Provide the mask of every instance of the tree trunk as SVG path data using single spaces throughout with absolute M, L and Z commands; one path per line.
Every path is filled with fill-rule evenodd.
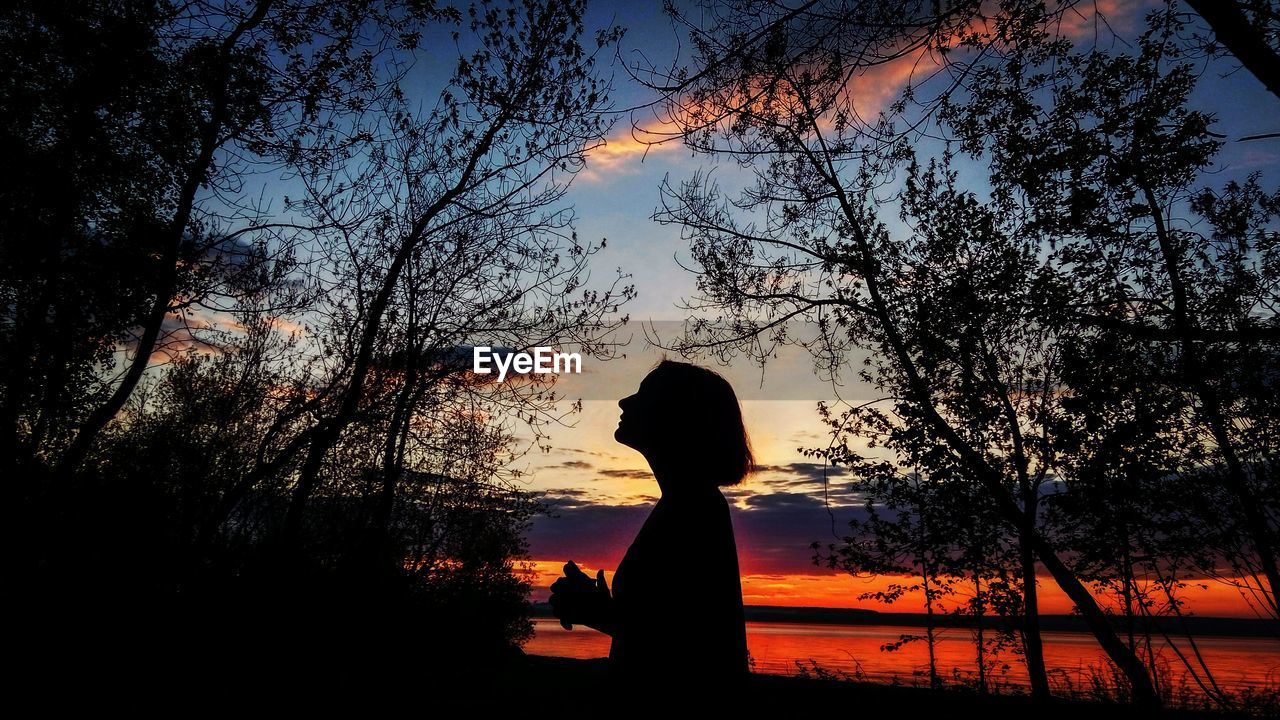
M 929 664 L 930 689 L 939 689 L 942 684 L 937 670 L 936 647 L 935 617 L 932 598 L 933 592 L 929 582 L 931 572 L 927 558 L 927 551 L 923 551 L 921 556 L 922 566 L 922 585 L 925 597 L 926 617 L 926 635 Z
M 1186 0 L 1188 4 L 1201 16 L 1212 29 L 1217 40 L 1225 47 L 1273 94 L 1280 98 L 1280 55 L 1267 43 L 1266 36 L 1261 30 L 1251 24 L 1235 0 Z
M 1036 701 L 1041 702 L 1048 701 L 1051 697 L 1043 651 L 1043 641 L 1040 627 L 1038 605 L 1038 584 L 1036 574 L 1036 558 L 1030 543 L 1026 539 L 1024 534 L 1020 533 L 1019 540 L 1020 562 L 1022 574 L 1022 590 L 1024 605 L 1022 635 L 1024 651 L 1032 697 Z
M 975 614 L 977 622 L 976 627 L 976 650 L 977 658 L 978 690 L 981 695 L 986 695 L 988 691 L 986 672 L 986 652 L 984 630 L 985 612 L 982 599 L 981 568 L 975 566 Z

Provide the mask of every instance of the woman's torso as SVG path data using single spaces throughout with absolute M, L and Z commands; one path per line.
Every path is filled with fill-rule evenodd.
M 616 630 L 610 654 L 611 664 L 619 671 L 638 674 L 655 673 L 669 676 L 680 673 L 734 677 L 748 671 L 744 617 L 735 541 L 728 505 L 718 488 L 709 493 L 673 498 L 665 496 L 658 501 L 615 572 L 613 587 Z

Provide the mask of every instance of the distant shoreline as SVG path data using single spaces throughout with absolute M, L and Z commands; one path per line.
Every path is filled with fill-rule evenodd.
M 883 625 L 907 627 L 927 627 L 927 616 L 920 613 L 889 613 L 863 609 L 748 605 L 744 608 L 747 621 L 842 625 Z M 1167 617 L 1150 619 L 1152 632 L 1162 631 L 1172 635 L 1189 633 L 1199 636 L 1270 638 L 1280 641 L 1280 621 L 1262 619 L 1203 616 L 1190 616 L 1183 619 Z M 1089 633 L 1087 625 L 1078 615 L 1040 615 L 1040 626 L 1043 631 L 1075 632 Z M 938 614 L 934 619 L 934 627 L 977 627 L 972 618 Z M 998 617 L 986 617 L 983 623 L 984 628 L 992 629 L 1019 624 L 1017 618 L 1011 621 Z M 549 604 L 535 601 L 532 613 L 533 617 L 554 617 Z M 1114 617 L 1113 622 L 1120 631 L 1128 631 L 1123 618 Z M 1139 619 L 1135 626 L 1137 632 L 1143 632 L 1143 620 Z

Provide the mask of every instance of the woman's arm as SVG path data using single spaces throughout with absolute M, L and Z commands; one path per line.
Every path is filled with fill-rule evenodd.
M 591 622 L 581 623 L 612 637 L 616 635 L 617 627 L 615 615 L 616 604 L 613 598 L 608 596 L 601 596 L 603 599 L 597 615 Z

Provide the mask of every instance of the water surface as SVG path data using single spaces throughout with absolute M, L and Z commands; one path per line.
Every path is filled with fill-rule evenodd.
M 928 644 L 923 640 L 908 642 L 896 651 L 881 650 L 882 646 L 900 641 L 902 635 L 924 635 L 924 628 L 884 625 L 840 625 L 748 621 L 748 644 L 756 673 L 799 674 L 799 663 L 809 669 L 815 663 L 822 668 L 874 681 L 928 685 Z M 1196 638 L 1196 645 L 1219 686 L 1234 693 L 1246 688 L 1275 688 L 1280 685 L 1280 639 L 1206 636 Z M 1090 634 L 1075 632 L 1044 632 L 1045 658 L 1055 690 L 1063 694 L 1090 689 L 1095 678 L 1107 683 L 1107 659 Z M 586 659 L 608 656 L 610 641 L 607 635 L 583 627 L 566 632 L 555 618 L 534 618 L 535 636 L 525 647 L 527 653 Z M 938 631 L 935 652 L 937 665 L 946 682 L 972 682 L 976 679 L 977 662 L 973 630 L 947 627 Z M 1027 676 L 1020 655 L 1011 647 L 988 659 L 988 687 L 1000 686 L 1003 691 L 1026 690 Z M 1165 682 L 1185 686 L 1193 695 L 1202 692 L 1168 643 L 1161 641 L 1151 647 Z M 677 672 L 697 671 L 685 658 L 671 658 L 671 670 Z M 1192 658 L 1192 651 L 1184 639 L 1178 639 L 1177 648 Z M 989 643 L 994 635 L 988 631 L 986 637 Z

